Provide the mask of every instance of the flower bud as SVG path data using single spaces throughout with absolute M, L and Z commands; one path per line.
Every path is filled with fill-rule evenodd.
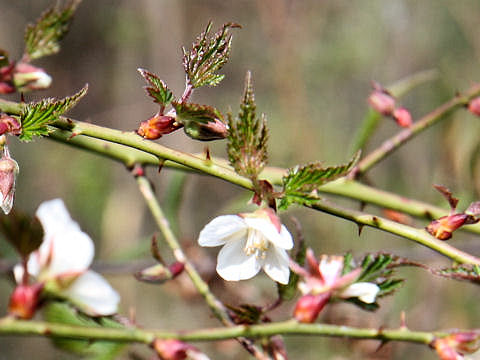
M 16 118 L 4 114 L 0 114 L 0 135 L 2 135 L 8 132 L 9 133 L 13 135 L 20 135 L 21 133 L 21 126 L 19 122 Z M 2 147 L 3 145 L 4 144 L 0 144 Z
M 155 350 L 162 360 L 183 360 L 187 359 L 196 360 L 208 360 L 208 357 L 193 346 L 176 339 L 171 339 L 165 340 L 155 339 L 152 345 Z
M 52 79 L 43 69 L 36 67 L 26 63 L 18 63 L 15 67 L 13 75 L 13 82 L 15 86 L 19 92 L 25 92 L 35 90 L 39 90 L 48 88 L 51 85 Z
M 153 266 L 146 268 L 134 274 L 137 280 L 146 282 L 150 283 L 161 284 L 165 282 L 174 278 L 183 272 L 184 268 L 184 264 L 180 262 L 175 262 L 168 266 L 168 267 L 162 264 L 157 264 Z
M 476 97 L 469 102 L 468 106 L 468 110 L 473 114 L 477 116 L 480 116 L 480 97 Z
M 3 155 L 0 159 L 0 194 L 1 192 L 0 206 L 5 214 L 9 213 L 13 206 L 13 203 L 15 191 L 15 185 L 16 177 L 19 171 L 19 167 L 16 161 L 11 158 L 10 157 L 7 146 L 5 144 Z
M 371 107 L 376 111 L 383 115 L 388 116 L 392 115 L 395 108 L 395 99 L 391 95 L 384 91 L 378 90 L 374 90 L 369 97 L 368 101 Z
M 214 140 L 223 139 L 227 137 L 228 132 L 226 124 L 222 121 L 218 119 L 212 119 L 208 122 L 192 121 L 186 122 L 184 129 L 185 133 L 190 137 L 197 140 L 205 141 L 209 141 Z
M 463 225 L 469 220 L 470 216 L 461 212 L 456 214 L 448 215 L 432 221 L 426 228 L 429 233 L 435 237 L 440 240 L 447 240 L 451 238 L 454 231 Z
M 324 308 L 330 298 L 331 292 L 316 295 L 312 295 L 308 294 L 301 297 L 296 304 L 294 311 L 294 316 L 297 321 L 304 323 L 313 323 L 319 315 L 320 311 Z
M 15 92 L 15 87 L 8 82 L 0 82 L 0 94 L 9 94 Z
M 431 346 L 437 351 L 437 353 L 442 360 L 459 360 L 464 358 L 462 354 L 467 354 L 472 353 L 477 351 L 479 347 L 479 334 L 475 332 L 471 331 L 472 332 L 462 332 L 454 333 L 445 337 L 436 339 L 435 339 Z
M 10 298 L 9 307 L 8 309 L 10 314 L 22 319 L 29 319 L 33 317 L 38 306 L 43 285 L 38 283 L 31 285 L 18 285 L 14 290 Z
M 393 112 L 393 117 L 399 126 L 409 128 L 412 124 L 412 118 L 410 113 L 406 108 L 400 107 L 401 108 L 396 108 Z
M 177 123 L 175 117 L 157 114 L 149 119 L 141 123 L 139 129 L 138 127 L 137 133 L 144 138 L 151 140 L 159 139 L 162 135 L 168 134 L 184 126 L 178 123 Z

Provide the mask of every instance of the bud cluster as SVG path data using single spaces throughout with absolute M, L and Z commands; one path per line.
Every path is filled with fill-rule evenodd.
M 381 85 L 377 83 L 373 83 L 373 91 L 368 98 L 368 102 L 373 109 L 381 114 L 385 116 L 392 117 L 399 126 L 409 128 L 412 124 L 412 118 L 410 112 L 406 108 L 402 107 L 396 107 L 396 99 L 385 89 Z

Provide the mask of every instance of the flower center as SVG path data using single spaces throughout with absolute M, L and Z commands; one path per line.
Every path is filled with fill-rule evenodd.
M 261 232 L 255 229 L 249 228 L 247 234 L 247 239 L 246 244 L 244 248 L 244 252 L 248 255 L 256 254 L 255 255 L 257 259 L 265 259 L 267 250 L 268 250 L 269 244 L 268 240 L 265 238 Z

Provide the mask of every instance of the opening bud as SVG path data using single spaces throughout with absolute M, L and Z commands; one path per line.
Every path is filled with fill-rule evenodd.
M 141 123 L 139 129 L 138 127 L 137 133 L 144 138 L 151 140 L 159 139 L 162 135 L 168 134 L 184 126 L 178 123 L 177 123 L 175 118 L 171 116 L 157 114 L 149 119 Z
M 51 85 L 52 79 L 43 69 L 36 67 L 26 63 L 18 63 L 15 67 L 13 75 L 13 82 L 15 86 L 19 92 L 25 92 L 35 90 L 40 90 L 48 88 Z
M 16 161 L 11 158 L 8 149 L 6 145 L 3 148 L 3 154 L 0 160 L 0 187 L 1 199 L 0 206 L 5 214 L 8 214 L 11 210 L 13 206 L 14 197 L 15 191 L 15 187 L 16 177 L 19 171 L 19 167 Z
M 435 237 L 440 240 L 447 240 L 451 238 L 454 231 L 463 225 L 469 220 L 470 216 L 464 213 L 458 213 L 456 214 L 448 215 L 432 221 L 426 228 L 427 232 L 428 232 Z
M 308 294 L 301 297 L 296 304 L 294 311 L 294 316 L 297 321 L 304 323 L 313 323 L 317 318 L 320 312 L 326 305 L 331 295 L 331 291 L 326 293 L 316 295 L 312 295 Z

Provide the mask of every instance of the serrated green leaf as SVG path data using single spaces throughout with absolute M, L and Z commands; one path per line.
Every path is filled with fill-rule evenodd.
M 158 103 L 163 109 L 171 103 L 174 99 L 173 94 L 163 81 L 156 75 L 144 69 L 139 68 L 138 70 L 139 72 L 151 86 L 146 86 L 145 88 L 147 92 L 154 100 L 154 102 Z
M 288 284 L 284 285 L 277 282 L 277 289 L 280 300 L 281 299 L 284 301 L 288 301 L 292 299 L 296 294 L 297 290 L 297 286 L 300 279 L 300 276 L 296 273 L 290 271 L 290 276 Z M 298 249 L 294 257 L 294 261 L 299 265 L 302 266 L 305 264 L 306 252 L 307 248 L 304 241 L 299 241 Z
M 19 137 L 21 141 L 31 141 L 34 136 L 47 136 L 49 131 L 47 126 L 58 119 L 58 117 L 75 106 L 88 91 L 88 85 L 85 85 L 80 91 L 73 95 L 60 100 L 50 98 L 42 100 L 39 102 L 30 103 L 25 105 L 22 112 L 20 121 L 21 123 L 21 133 Z
M 197 140 L 207 141 L 221 139 L 225 138 L 227 135 L 227 128 L 222 115 L 216 108 L 209 106 L 190 103 L 176 102 L 171 102 L 176 112 L 176 121 L 184 126 L 185 133 L 190 137 Z
M 27 25 L 24 38 L 25 42 L 25 47 L 24 54 L 25 60 L 31 60 L 57 53 L 60 49 L 60 41 L 67 33 L 74 13 L 81 0 L 70 0 L 65 6 L 61 7 L 57 4 L 43 13 L 36 23 Z
M 297 166 L 288 170 L 287 175 L 283 177 L 283 197 L 280 198 L 279 209 L 285 209 L 289 206 L 294 203 L 301 205 L 311 205 L 320 199 L 317 192 L 319 187 L 324 184 L 344 176 L 356 165 L 360 155 L 358 151 L 347 164 L 328 167 L 324 167 L 319 163 L 313 163 L 301 166 Z
M 256 108 L 251 77 L 251 73 L 247 71 L 245 82 L 244 94 L 240 107 L 240 111 L 236 119 L 230 114 L 228 114 L 228 122 L 229 128 L 227 137 L 228 141 L 227 150 L 230 163 L 239 174 L 255 180 L 268 162 L 267 148 L 268 132 L 264 115 L 257 117 L 256 112 Z
M 240 25 L 233 23 L 227 23 L 212 36 L 210 38 L 209 33 L 213 24 L 209 22 L 204 32 L 199 35 L 189 51 L 183 48 L 183 63 L 189 85 L 195 88 L 207 85 L 210 86 L 216 86 L 224 77 L 224 75 L 216 74 L 228 60 L 230 52 L 232 36 L 228 34 L 231 28 L 239 28 Z
M 78 311 L 66 303 L 62 302 L 50 302 L 45 307 L 44 314 L 46 319 L 50 322 L 72 325 L 81 326 L 112 328 L 120 328 L 124 326 L 109 318 L 90 318 Z M 53 338 L 52 340 L 55 346 L 66 351 L 76 353 L 86 357 L 91 360 L 106 360 L 115 359 L 125 345 L 118 342 L 79 340 L 75 340 L 64 338 Z

